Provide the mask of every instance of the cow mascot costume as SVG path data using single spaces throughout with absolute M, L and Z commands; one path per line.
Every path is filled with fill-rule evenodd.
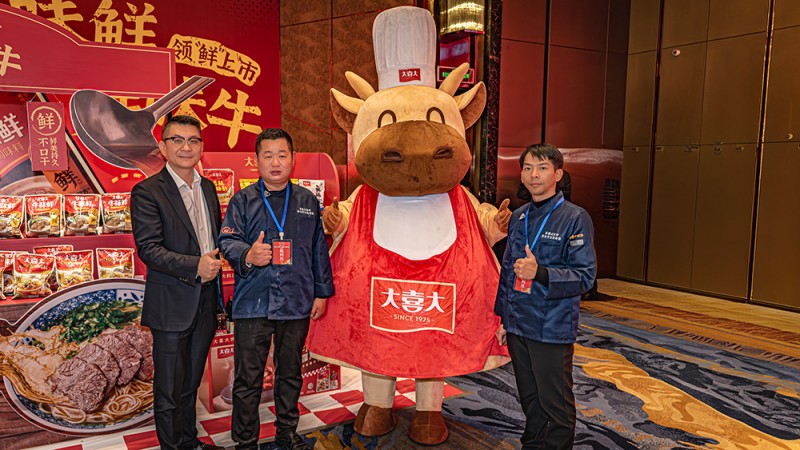
M 390 432 L 397 422 L 392 410 L 397 376 L 416 379 L 416 411 L 408 431 L 412 441 L 430 446 L 444 442 L 449 434 L 442 414 L 444 377 L 462 375 L 496 367 L 508 361 L 506 349 L 499 346 L 494 335 L 500 323 L 493 311 L 499 276 L 498 264 L 489 246 L 506 235 L 510 214 L 505 201 L 499 210 L 490 204 L 480 204 L 460 183 L 473 161 L 464 133 L 481 116 L 487 95 L 483 82 L 454 97 L 468 66 L 464 64 L 452 72 L 437 90 L 434 75 L 436 45 L 434 20 L 426 9 L 400 6 L 380 13 L 372 26 L 380 90 L 350 71 L 345 76 L 359 98 L 331 89 L 331 103 L 336 122 L 352 136 L 356 167 L 364 182 L 347 200 L 326 209 L 322 217 L 328 231 L 334 234 L 332 257 L 336 295 L 329 300 L 325 317 L 311 324 L 308 347 L 316 358 L 361 370 L 365 402 L 356 416 L 355 431 L 364 436 L 378 436 Z

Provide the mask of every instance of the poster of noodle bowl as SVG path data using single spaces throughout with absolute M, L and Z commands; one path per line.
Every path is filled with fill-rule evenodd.
M 145 283 L 140 280 L 94 280 L 59 292 L 39 302 L 16 323 L 12 325 L 0 320 L 0 372 L 3 378 L 0 390 L 18 414 L 38 426 L 55 432 L 77 435 L 101 434 L 141 425 L 152 418 L 152 337 L 148 329 L 139 325 Z

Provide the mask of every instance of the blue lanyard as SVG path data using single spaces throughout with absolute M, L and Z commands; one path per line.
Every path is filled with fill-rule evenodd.
M 563 196 L 553 207 L 548 213 L 545 217 L 532 243 L 530 243 L 528 233 L 528 221 L 530 209 L 530 203 L 528 206 L 525 216 L 525 238 L 526 244 L 528 244 L 531 251 L 532 252 L 545 226 L 554 210 L 560 206 L 564 201 Z
M 262 199 L 279 232 L 279 238 L 282 239 L 284 238 L 284 227 L 286 219 L 289 201 L 290 193 L 290 188 L 291 182 L 287 182 L 286 191 L 286 196 L 282 216 L 280 223 L 278 221 L 270 204 L 267 199 L 265 192 L 265 188 L 263 180 L 259 180 L 260 182 L 260 187 L 262 195 Z

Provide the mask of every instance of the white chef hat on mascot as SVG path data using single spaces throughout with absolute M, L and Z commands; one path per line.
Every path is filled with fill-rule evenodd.
M 392 8 L 382 12 L 376 17 L 373 26 L 373 39 L 375 60 L 379 82 L 379 90 L 406 85 L 418 85 L 436 87 L 435 67 L 436 55 L 436 26 L 431 13 L 426 9 L 410 6 Z

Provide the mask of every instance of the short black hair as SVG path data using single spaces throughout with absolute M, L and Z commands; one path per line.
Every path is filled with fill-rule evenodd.
M 201 122 L 196 118 L 191 116 L 185 115 L 176 115 L 169 118 L 165 124 L 162 129 L 162 141 L 165 136 L 166 138 L 166 133 L 169 127 L 174 124 L 177 125 L 183 125 L 194 126 L 198 131 L 198 135 L 201 135 L 202 131 Z
M 541 143 L 528 146 L 523 152 L 520 157 L 519 162 L 521 169 L 524 165 L 525 158 L 528 153 L 539 160 L 550 160 L 556 170 L 563 168 L 564 160 L 563 156 L 559 149 L 553 145 L 548 143 Z
M 285 139 L 288 144 L 290 152 L 294 153 L 293 144 L 292 138 L 288 132 L 283 129 L 279 128 L 266 128 L 256 137 L 255 146 L 255 152 L 258 156 L 259 147 L 262 140 L 272 140 Z

